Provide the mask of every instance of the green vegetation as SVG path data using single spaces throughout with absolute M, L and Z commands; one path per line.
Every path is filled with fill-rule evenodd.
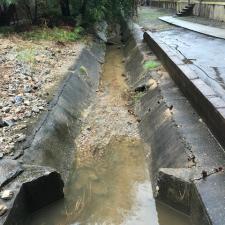
M 87 68 L 83 66 L 81 66 L 80 69 L 80 73 L 84 75 L 88 75 Z
M 93 22 L 104 20 L 117 20 L 120 16 L 122 11 L 125 16 L 130 16 L 134 15 L 137 10 L 137 0 L 72 0 L 11 0 L 0 0 L 1 11 L 0 14 L 0 25 L 9 25 L 11 22 L 16 23 L 20 19 L 30 21 L 33 25 L 43 23 L 43 20 L 50 25 L 55 25 L 51 23 L 53 23 L 59 18 L 66 18 L 70 20 L 75 18 L 79 15 L 81 15 L 83 25 L 93 25 Z M 21 14 L 23 18 L 19 18 L 18 18 L 18 14 L 21 17 Z
M 52 29 L 48 28 L 38 28 L 34 29 L 31 31 L 25 32 L 21 34 L 23 38 L 33 40 L 45 40 L 56 41 L 67 42 L 71 41 L 71 42 L 79 40 L 82 36 L 83 32 L 83 28 L 82 27 L 78 27 L 72 30 L 67 30 L 62 28 L 58 28 L 56 27 Z
M 22 62 L 34 63 L 35 61 L 35 49 L 23 49 L 19 51 L 18 52 L 16 57 L 17 59 L 18 60 Z
M 0 27 L 0 37 L 6 37 L 13 33 L 16 33 L 24 39 L 31 40 L 39 40 L 54 41 L 69 42 L 73 42 L 78 40 L 82 38 L 84 34 L 84 30 L 82 27 L 70 28 L 56 27 L 52 28 L 44 27 L 40 27 L 34 26 L 30 28 L 30 31 L 21 32 L 17 32 L 17 28 L 15 27 L 11 27 L 7 26 L 9 27 Z
M 140 101 L 140 100 L 145 94 L 145 92 L 137 92 L 139 93 L 135 93 L 135 95 L 133 97 L 133 101 L 135 104 Z
M 160 63 L 152 60 L 148 60 L 150 61 L 146 61 L 143 66 L 144 66 L 144 69 L 148 70 L 156 68 L 160 66 Z
M 139 11 L 138 19 L 138 23 L 146 29 L 151 31 L 162 30 L 168 29 L 171 25 L 164 22 L 158 19 L 159 17 L 169 15 L 173 15 L 174 13 L 164 9 L 152 8 L 147 7 L 145 8 L 141 8 Z

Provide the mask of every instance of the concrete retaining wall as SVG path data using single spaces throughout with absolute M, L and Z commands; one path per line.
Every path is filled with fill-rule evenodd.
M 219 2 L 215 1 L 213 2 L 207 1 L 197 2 L 199 1 L 194 1 L 195 5 L 193 12 L 193 15 L 204 17 L 220 21 L 225 21 L 225 2 Z M 183 9 L 188 3 L 187 1 L 178 1 L 177 4 L 177 11 L 179 11 Z
M 156 7 L 164 8 L 169 9 L 175 9 L 176 11 L 177 7 L 177 1 L 152 1 L 151 4 L 151 6 Z
M 190 2 L 195 4 L 194 10 L 193 11 L 193 15 L 198 16 L 204 17 L 215 20 L 221 21 L 225 21 L 225 2 L 223 1 L 212 1 L 214 2 L 208 1 L 193 1 L 191 0 Z M 157 1 L 153 1 L 151 2 L 151 6 L 165 8 L 172 9 L 176 9 L 178 13 L 180 11 L 181 11 L 184 7 L 188 5 L 188 1 L 182 0 L 181 1 L 177 0 L 161 0 Z

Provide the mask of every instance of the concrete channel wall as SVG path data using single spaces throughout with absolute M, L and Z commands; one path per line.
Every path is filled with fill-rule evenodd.
M 4 215 L 0 217 L 0 225 L 23 225 L 26 217 L 31 213 L 63 197 L 63 189 L 64 185 L 68 180 L 70 173 L 75 167 L 74 163 L 76 148 L 74 140 L 80 131 L 82 112 L 87 109 L 95 95 L 97 90 L 105 54 L 105 45 L 102 41 L 96 40 L 92 45 L 83 49 L 79 57 L 69 69 L 61 86 L 56 92 L 54 99 L 51 103 L 47 113 L 43 115 L 39 122 L 36 124 L 27 141 L 23 146 L 24 152 L 23 157 L 17 160 L 5 159 L 0 161 L 0 190 L 12 190 L 14 194 L 11 200 L 4 202 L 0 199 L 0 205 L 3 203 L 7 206 L 8 210 Z
M 224 165 L 225 160 L 224 151 L 212 134 L 171 78 L 167 72 L 159 74 L 155 70 L 145 71 L 143 65 L 147 55 L 151 55 L 152 51 L 143 41 L 143 33 L 138 25 L 131 25 L 125 30 L 124 39 L 126 46 L 125 51 L 127 58 L 126 68 L 130 85 L 134 89 L 150 82 L 150 87 L 136 104 L 136 113 L 141 118 L 140 127 L 142 138 L 151 146 L 151 155 L 149 158 L 149 170 L 151 174 L 153 182 L 153 187 L 159 200 L 189 215 L 194 225 L 205 225 L 212 224 L 225 225 L 224 210 L 225 203 L 223 201 L 225 194 L 224 186 L 225 178 L 224 173 L 220 169 L 221 165 Z M 203 177 L 204 172 L 212 176 Z M 157 192 L 157 184 L 159 187 L 159 192 Z
M 102 65 L 104 62 L 105 48 L 105 44 L 95 42 L 93 45 L 84 49 L 75 63 L 69 70 L 63 83 L 51 104 L 48 112 L 41 120 L 28 141 L 25 145 L 27 148 L 23 157 L 23 162 L 25 163 L 49 166 L 58 170 L 62 176 L 65 183 L 70 175 L 70 171 L 73 166 L 76 149 L 74 142 L 75 137 L 79 134 L 82 121 L 80 120 L 83 112 L 90 104 L 96 93 L 98 87 Z

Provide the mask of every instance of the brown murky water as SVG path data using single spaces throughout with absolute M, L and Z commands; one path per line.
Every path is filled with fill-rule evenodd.
M 156 204 L 152 192 L 148 170 L 148 166 L 145 160 L 148 147 L 142 142 L 138 132 L 138 122 L 134 115 L 130 114 L 126 106 L 127 102 L 127 86 L 122 75 L 124 71 L 123 58 L 122 51 L 115 46 L 108 49 L 104 71 L 101 82 L 96 101 L 91 107 L 84 112 L 84 122 L 81 133 L 75 141 L 78 149 L 75 157 L 76 165 L 70 180 L 65 189 L 65 199 L 37 213 L 30 218 L 27 224 L 32 225 L 158 225 L 190 225 L 188 218 L 180 214 L 161 204 Z

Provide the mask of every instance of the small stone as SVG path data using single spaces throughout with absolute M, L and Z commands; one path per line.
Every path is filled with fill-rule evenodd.
M 9 113 L 10 111 L 10 107 L 3 107 L 2 111 L 6 113 Z
M 23 100 L 24 99 L 20 96 L 15 96 L 14 101 L 16 105 L 18 105 L 22 104 Z
M 5 190 L 0 193 L 0 197 L 4 200 L 8 200 L 12 199 L 13 195 L 13 192 L 10 190 Z
M 0 216 L 2 216 L 7 212 L 8 208 L 4 205 L 0 205 Z
M 24 91 L 25 93 L 29 93 L 33 90 L 32 89 L 30 85 L 25 85 L 24 87 Z
M 40 111 L 38 107 L 34 106 L 32 109 L 32 112 L 39 113 L 39 111 Z
M 1 160 L 4 156 L 3 153 L 0 152 L 0 158 Z
M 19 142 L 21 142 L 25 140 L 26 139 L 26 135 L 22 134 L 17 138 L 18 143 Z
M 51 71 L 50 69 L 46 69 L 42 74 L 43 75 L 49 75 Z
M 25 117 L 31 118 L 30 117 L 32 116 L 32 112 L 28 111 L 25 113 Z
M 24 105 L 28 106 L 32 105 L 31 104 L 29 100 L 25 100 L 24 103 Z
M 8 125 L 4 122 L 6 121 L 3 121 L 0 117 L 0 128 L 2 128 L 6 126 Z
M 5 126 L 13 127 L 11 126 L 15 125 L 15 120 L 13 119 L 8 119 L 10 120 L 6 120 L 3 122 L 7 125 Z

